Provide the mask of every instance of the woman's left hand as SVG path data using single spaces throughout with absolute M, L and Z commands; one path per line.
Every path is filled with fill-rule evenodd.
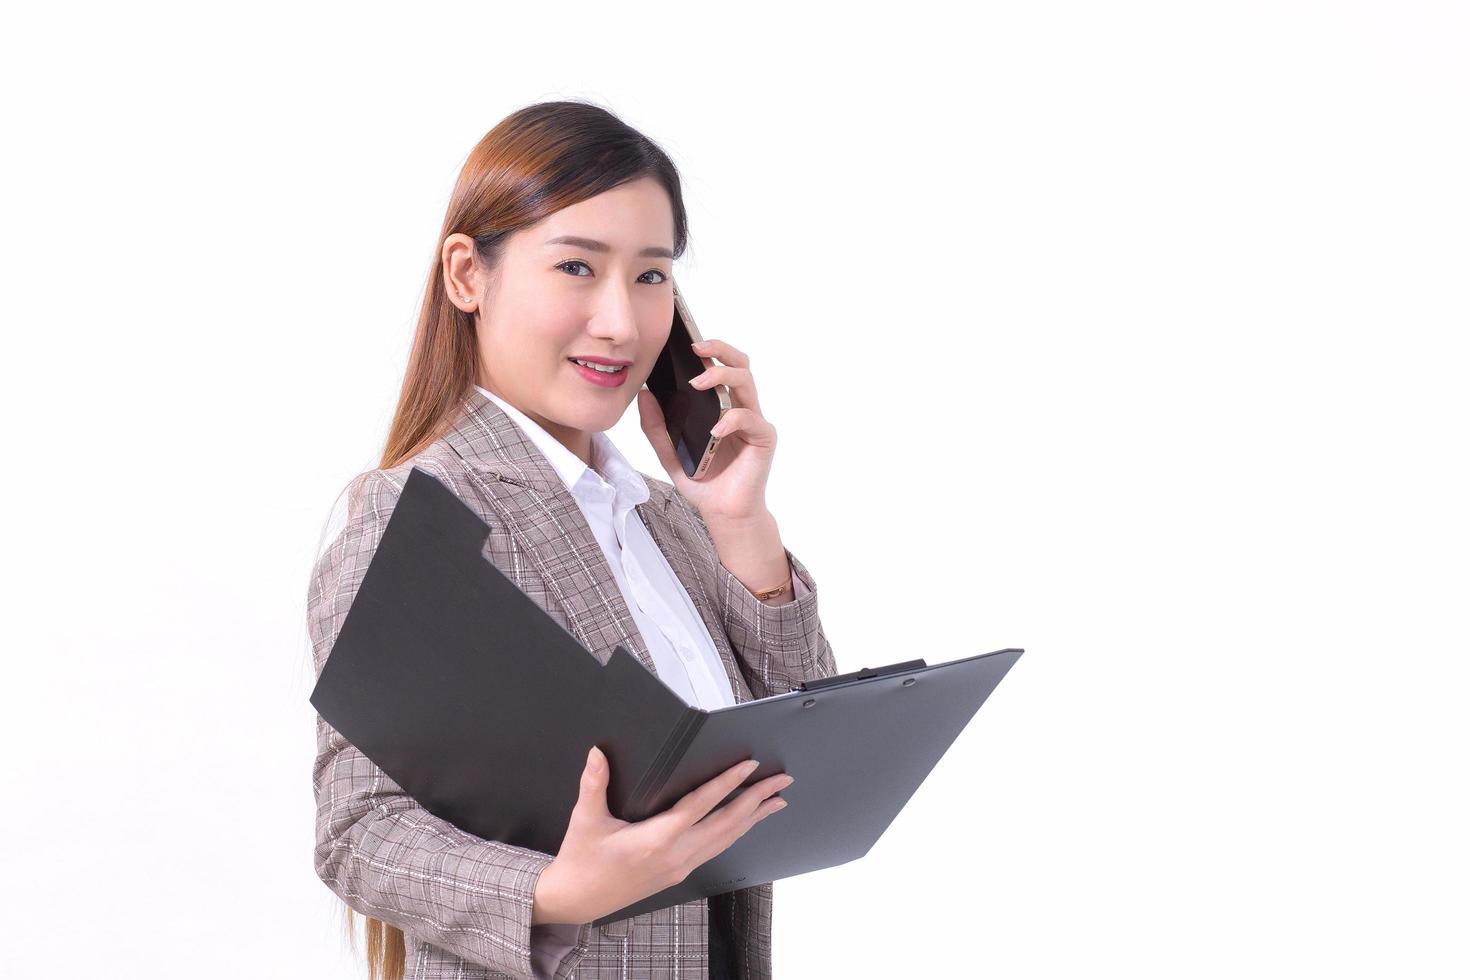
M 710 339 L 694 345 L 693 351 L 703 358 L 718 357 L 723 363 L 712 366 L 689 383 L 705 391 L 714 384 L 725 384 L 730 392 L 733 406 L 722 414 L 711 434 L 721 437 L 709 469 L 699 481 L 687 477 L 671 442 L 658 401 L 645 387 L 637 393 L 641 426 L 676 489 L 697 508 L 704 520 L 731 523 L 756 519 L 766 513 L 765 490 L 776 446 L 776 429 L 761 413 L 747 355 L 722 341 Z

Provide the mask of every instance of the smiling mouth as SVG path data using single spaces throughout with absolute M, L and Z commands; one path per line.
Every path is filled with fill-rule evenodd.
M 615 366 L 595 363 L 575 358 L 568 358 L 569 361 L 576 364 L 609 376 L 615 376 L 627 370 L 627 365 Z

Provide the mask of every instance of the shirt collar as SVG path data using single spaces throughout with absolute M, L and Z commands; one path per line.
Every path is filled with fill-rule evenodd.
M 476 389 L 496 404 L 512 419 L 547 458 L 569 491 L 582 498 L 582 489 L 609 485 L 615 493 L 616 509 L 627 509 L 648 499 L 650 493 L 646 482 L 604 432 L 592 432 L 591 437 L 591 456 L 593 465 L 589 466 L 535 422 L 501 397 L 477 384 Z

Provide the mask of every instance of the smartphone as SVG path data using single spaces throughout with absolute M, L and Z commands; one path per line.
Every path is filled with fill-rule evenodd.
M 732 403 L 728 387 L 722 383 L 703 390 L 691 387 L 688 382 L 714 364 L 713 359 L 701 357 L 692 350 L 691 344 L 702 339 L 676 282 L 673 286 L 675 309 L 669 337 L 645 383 L 661 407 L 670 439 L 684 471 L 692 479 L 699 479 L 708 471 L 720 440 L 709 432 Z

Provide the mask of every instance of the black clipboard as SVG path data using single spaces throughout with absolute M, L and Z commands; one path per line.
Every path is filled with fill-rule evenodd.
M 789 693 L 712 710 L 689 706 L 619 644 L 604 665 L 481 554 L 490 529 L 467 505 L 428 473 L 413 467 L 310 698 L 316 712 L 430 812 L 477 836 L 555 855 L 566 832 L 588 750 L 598 744 L 610 761 L 609 810 L 621 819 L 637 821 L 662 811 L 688 792 L 744 758 L 763 763 L 744 786 L 783 770 L 797 780 L 780 795 L 790 802 L 676 885 L 594 921 L 595 925 L 852 861 L 867 853 L 1024 650 L 1013 647 L 928 666 L 921 658 L 809 681 Z

